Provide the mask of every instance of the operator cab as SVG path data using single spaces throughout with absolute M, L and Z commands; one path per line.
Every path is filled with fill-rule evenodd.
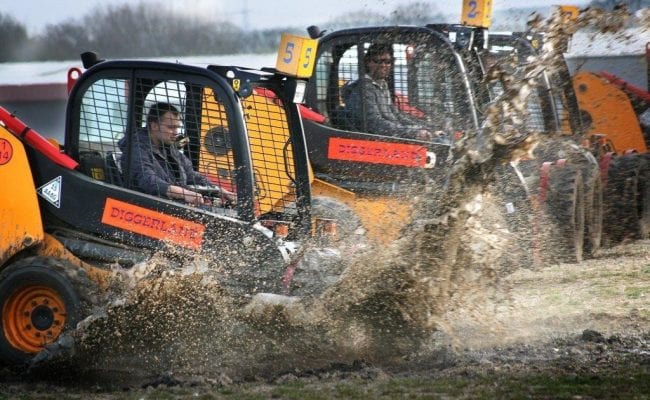
M 472 89 L 464 71 L 464 66 L 450 42 L 442 35 L 427 28 L 407 27 L 378 27 L 340 30 L 320 38 L 314 74 L 308 85 L 305 102 L 313 109 L 327 118 L 321 122 L 305 120 L 305 132 L 313 168 L 317 177 L 355 191 L 389 182 L 393 183 L 415 179 L 423 169 L 442 170 L 450 154 L 451 143 L 465 132 L 478 126 L 478 119 L 474 111 Z M 353 85 L 360 85 L 362 109 L 368 108 L 364 84 L 356 80 L 365 75 L 366 51 L 374 43 L 387 44 L 392 50 L 393 65 L 386 80 L 393 102 L 399 110 L 430 130 L 443 134 L 429 142 L 407 137 L 404 132 L 370 133 L 366 112 L 351 116 L 346 104 L 345 92 Z
M 46 204 L 56 218 L 89 234 L 115 238 L 130 245 L 156 248 L 169 241 L 192 248 L 208 246 L 218 241 L 235 247 L 259 235 L 273 237 L 268 244 L 278 239 L 297 240 L 309 236 L 311 223 L 309 213 L 310 192 L 306 150 L 299 118 L 298 104 L 293 101 L 298 80 L 269 71 L 220 66 L 197 67 L 188 65 L 147 61 L 102 61 L 88 69 L 74 84 L 70 95 L 64 152 L 79 163 L 87 178 L 80 179 L 66 171 L 59 179 L 62 196 L 68 196 L 77 205 L 62 207 L 58 204 Z M 177 146 L 191 162 L 194 170 L 207 177 L 211 183 L 236 194 L 236 203 L 214 201 L 212 207 L 198 207 L 133 189 L 132 182 L 136 171 L 121 161 L 133 149 L 135 133 L 145 127 L 149 107 L 156 102 L 168 103 L 180 111 L 181 119 Z M 212 188 L 196 186 L 189 188 L 209 196 L 214 193 Z M 169 230 L 178 224 L 188 224 L 179 231 Z M 51 171 L 52 177 L 62 172 Z
M 232 192 L 236 192 L 235 169 L 227 112 L 223 106 L 225 93 L 195 81 L 189 76 L 178 75 L 172 79 L 139 78 L 134 80 L 119 78 L 105 78 L 94 80 L 83 93 L 80 104 L 78 135 L 74 132 L 68 143 L 70 152 L 78 152 L 82 167 L 91 164 L 89 171 L 91 176 L 128 189 L 138 190 L 134 185 L 134 180 L 141 171 L 135 171 L 127 161 L 140 140 L 146 140 L 149 148 L 151 140 L 147 133 L 147 115 L 151 106 L 157 103 L 167 103 L 179 112 L 180 121 L 174 146 L 191 161 L 193 168 L 209 179 L 211 183 Z M 212 211 L 233 217 L 238 217 L 236 204 L 228 204 L 229 208 L 222 207 L 222 203 L 214 198 Z M 134 102 L 133 111 L 129 112 L 130 95 Z M 77 136 L 78 140 L 77 146 L 70 145 Z M 196 186 L 188 188 L 201 192 Z M 105 161 L 103 174 L 101 160 Z M 201 190 L 208 195 L 206 187 Z

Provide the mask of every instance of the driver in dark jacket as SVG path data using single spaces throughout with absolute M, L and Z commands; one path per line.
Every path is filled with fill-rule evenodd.
M 151 106 L 148 113 L 146 128 L 139 129 L 132 138 L 132 144 L 130 153 L 126 148 L 126 137 L 121 139 L 118 144 L 123 154 L 121 161 L 122 171 L 128 171 L 130 175 L 130 188 L 146 193 L 183 201 L 193 205 L 209 205 L 210 201 L 197 192 L 187 188 L 187 185 L 215 186 L 204 176 L 194 170 L 191 161 L 174 145 L 180 128 L 180 115 L 176 107 L 168 103 L 158 102 Z M 234 194 L 220 187 L 221 196 L 230 202 L 235 200 Z
M 365 113 L 366 128 L 369 133 L 411 138 L 423 140 L 429 140 L 438 135 L 416 118 L 400 110 L 394 103 L 386 80 L 393 69 L 393 51 L 390 44 L 376 43 L 370 46 L 365 55 L 365 75 L 359 79 L 347 84 L 342 90 L 342 96 L 345 102 L 345 110 L 351 125 L 358 129 L 362 129 L 362 122 Z

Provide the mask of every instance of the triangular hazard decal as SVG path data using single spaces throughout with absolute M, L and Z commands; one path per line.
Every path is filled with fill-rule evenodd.
M 56 207 L 60 209 L 61 188 L 62 182 L 62 178 L 63 177 L 59 176 L 37 189 L 38 194 Z

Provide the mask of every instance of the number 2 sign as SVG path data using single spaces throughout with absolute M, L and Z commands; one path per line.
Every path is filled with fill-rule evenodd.
M 492 0 L 463 0 L 463 7 L 461 17 L 461 24 L 486 28 L 487 28 L 491 25 L 492 9 Z

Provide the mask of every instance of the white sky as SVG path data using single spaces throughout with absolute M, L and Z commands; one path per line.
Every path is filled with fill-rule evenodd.
M 226 17 L 241 27 L 246 15 L 252 27 L 262 28 L 318 25 L 349 12 L 363 9 L 386 14 L 400 5 L 412 3 L 414 0 L 163 0 L 8 0 L 0 0 L 0 12 L 13 16 L 27 27 L 30 34 L 38 33 L 46 24 L 56 24 L 69 19 L 79 19 L 98 6 L 110 4 L 117 5 L 126 3 L 155 2 L 171 7 L 176 10 L 206 17 L 222 19 Z M 589 0 L 575 0 L 566 2 L 555 0 L 493 0 L 493 11 L 511 8 L 545 6 L 549 7 L 559 4 L 585 5 Z M 451 22 L 459 21 L 462 4 L 461 0 L 428 0 L 439 12 L 451 16 Z

